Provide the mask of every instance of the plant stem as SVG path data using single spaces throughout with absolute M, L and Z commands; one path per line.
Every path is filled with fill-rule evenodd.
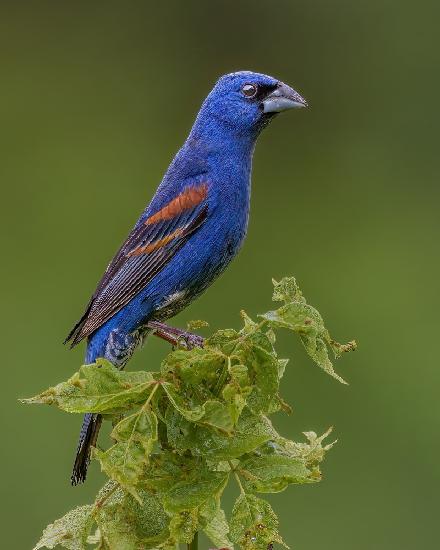
M 234 475 L 236 479 L 238 485 L 240 489 L 240 492 L 244 495 L 246 494 L 242 484 L 240 478 L 231 461 L 229 460 L 228 459 L 228 463 L 230 467 L 230 468 Z
M 193 541 L 187 545 L 187 550 L 198 550 L 198 532 L 196 532 L 194 536 Z
M 234 475 L 236 479 L 238 486 L 239 484 L 240 491 L 242 495 L 246 495 L 246 494 L 240 479 L 239 476 L 236 471 L 234 471 Z
M 147 409 L 154 395 L 160 384 L 158 383 L 156 383 L 153 388 L 150 394 L 142 408 L 143 411 Z

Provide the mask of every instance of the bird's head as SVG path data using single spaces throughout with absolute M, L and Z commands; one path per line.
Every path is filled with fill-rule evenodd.
M 241 71 L 222 76 L 217 82 L 205 101 L 202 111 L 210 117 L 220 121 L 227 126 L 236 130 L 240 133 L 258 132 L 278 113 L 290 109 L 307 107 L 307 102 L 296 91 L 276 78 L 262 74 L 248 71 Z

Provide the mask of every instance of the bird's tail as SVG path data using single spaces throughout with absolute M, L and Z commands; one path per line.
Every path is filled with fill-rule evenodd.
M 75 460 L 71 477 L 71 482 L 73 486 L 84 482 L 86 478 L 91 454 L 91 448 L 95 446 L 100 428 L 102 423 L 102 416 L 99 414 L 86 413 L 84 417 L 81 429 Z
M 106 338 L 90 339 L 88 343 L 85 361 L 88 364 L 95 362 L 97 358 L 103 357 L 109 361 L 119 369 L 123 369 L 137 347 L 147 335 L 149 331 L 145 328 L 131 333 L 115 330 L 111 331 Z M 93 413 L 87 413 L 84 416 L 79 438 L 71 479 L 72 485 L 77 485 L 85 481 L 87 474 L 88 467 L 90 463 L 92 447 L 95 447 L 103 418 L 101 414 Z

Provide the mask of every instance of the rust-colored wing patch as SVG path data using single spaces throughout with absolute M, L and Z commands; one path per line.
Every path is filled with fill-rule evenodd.
M 193 208 L 200 204 L 207 197 L 207 184 L 205 183 L 199 184 L 201 185 L 186 188 L 184 191 L 155 214 L 149 217 L 144 223 L 147 225 L 153 224 L 162 221 L 171 219 L 185 211 Z
M 128 257 L 135 256 L 139 256 L 143 254 L 148 254 L 163 247 L 176 238 L 182 235 L 185 230 L 185 226 L 184 228 L 180 228 L 162 238 L 143 246 L 139 246 L 134 249 L 130 251 L 125 255 Z

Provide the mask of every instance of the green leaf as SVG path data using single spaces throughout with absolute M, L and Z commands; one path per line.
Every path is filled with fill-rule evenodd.
M 232 549 L 232 543 L 229 539 L 228 535 L 229 531 L 229 527 L 224 510 L 220 508 L 218 508 L 213 516 L 210 520 L 203 528 L 203 530 L 207 536 L 211 541 L 217 548 L 225 548 Z
M 223 403 L 217 400 L 210 400 L 198 405 L 193 396 L 189 397 L 185 400 L 181 395 L 176 387 L 170 383 L 164 382 L 162 386 L 174 408 L 187 420 L 191 422 L 195 422 L 227 432 L 231 431 L 233 427 L 233 420 L 229 408 Z
M 282 491 L 290 484 L 298 484 L 307 483 L 315 480 L 311 475 L 311 471 L 305 466 L 305 461 L 299 458 L 272 454 L 274 455 L 266 455 L 254 456 L 240 463 L 239 467 L 239 471 L 242 477 L 242 481 L 246 491 L 253 491 L 265 493 L 274 493 Z
M 220 498 L 229 478 L 230 471 L 211 471 L 202 462 L 196 461 L 191 472 L 187 472 L 187 477 L 173 485 L 163 496 L 164 507 L 171 517 L 170 529 L 171 537 L 169 542 L 187 543 L 191 542 L 196 531 L 207 528 L 214 521 L 210 529 L 221 528 L 218 511 L 220 507 Z
M 267 550 L 268 545 L 272 543 L 278 543 L 288 548 L 283 541 L 278 532 L 278 520 L 269 503 L 253 495 L 246 494 L 242 493 L 238 498 L 234 506 L 230 523 L 230 535 L 233 542 L 239 544 L 243 550 Z
M 136 372 L 120 371 L 105 359 L 99 359 L 96 363 L 82 366 L 79 372 L 67 381 L 47 390 L 32 398 L 21 400 L 26 404 L 44 404 L 55 405 L 66 412 L 77 413 L 91 412 L 96 413 L 114 413 L 126 410 L 136 404 L 145 401 L 152 388 L 156 384 L 151 373 L 147 372 Z
M 283 377 L 285 370 L 286 367 L 289 362 L 289 359 L 278 359 L 278 375 L 280 380 Z
M 234 348 L 241 337 L 240 333 L 233 329 L 223 329 L 217 331 L 206 340 L 205 347 L 213 348 L 219 350 L 226 356 L 230 355 L 234 349 Z
M 257 344 L 251 343 L 250 349 L 247 350 L 247 357 L 241 357 L 241 361 L 245 361 L 251 367 L 254 374 L 253 386 L 253 390 L 247 401 L 248 406 L 255 412 L 269 413 L 276 412 L 280 408 L 278 396 L 279 384 L 279 364 L 275 354 Z M 271 346 L 270 342 L 267 338 L 265 344 Z
M 278 436 L 268 418 L 261 415 L 256 415 L 245 408 L 231 436 L 189 423 L 182 419 L 176 418 L 171 415 L 167 416 L 168 438 L 169 442 L 181 452 L 188 450 L 195 456 L 202 456 L 210 460 L 228 460 L 239 457 L 254 450 L 265 442 Z
M 205 503 L 209 498 L 222 493 L 229 477 L 229 472 L 215 472 L 199 466 L 199 469 L 194 472 L 190 479 L 179 482 L 172 487 L 165 495 L 163 500 L 165 509 L 170 513 L 173 513 L 198 507 Z
M 150 490 L 155 493 L 162 495 L 169 491 L 178 481 L 185 479 L 190 476 L 196 467 L 196 460 L 191 457 L 183 457 L 174 452 L 166 450 L 155 453 L 150 456 L 150 462 L 148 466 L 144 471 L 142 482 L 142 486 L 146 489 Z
M 229 404 L 229 409 L 233 425 L 237 423 L 238 419 L 246 404 L 249 395 L 253 390 L 248 374 L 248 368 L 244 365 L 238 364 L 236 365 L 230 365 L 228 368 L 229 379 L 227 384 L 222 388 L 222 396 L 225 402 Z
M 233 358 L 247 367 L 250 381 L 250 386 L 246 402 L 254 413 L 273 413 L 281 408 L 281 402 L 278 395 L 279 383 L 282 374 L 282 370 L 273 345 L 273 335 L 268 331 L 250 319 L 248 315 L 242 310 L 241 314 L 246 324 L 240 332 L 241 338 L 239 338 L 233 351 Z
M 279 282 L 272 278 L 272 283 L 274 288 L 272 298 L 273 302 L 283 302 L 287 303 L 292 302 L 300 302 L 307 303 L 294 277 L 285 277 Z
M 308 354 L 315 362 L 320 367 L 331 376 L 343 384 L 347 384 L 347 382 L 335 372 L 333 365 L 328 355 L 328 350 L 326 340 L 317 336 L 312 334 L 307 336 L 303 335 L 301 337 L 302 342 Z
M 234 412 L 227 406 L 223 403 L 219 401 L 210 400 L 203 405 L 204 411 L 204 415 L 200 421 L 204 425 L 219 429 L 227 433 L 231 432 L 234 426 L 234 420 L 233 416 Z
M 187 330 L 190 331 L 200 330 L 200 329 L 209 327 L 209 323 L 207 321 L 201 320 L 191 320 L 187 322 Z
M 98 546 L 101 542 L 101 533 L 99 529 L 100 528 L 96 528 L 95 532 L 87 537 L 87 544 L 90 545 L 94 545 L 98 544 Z M 101 547 L 102 549 L 102 544 Z
M 167 395 L 169 400 L 174 408 L 186 419 L 191 422 L 195 422 L 201 419 L 205 413 L 205 412 L 202 406 L 193 402 L 192 398 L 184 396 L 179 392 L 179 389 L 172 384 L 167 382 L 162 383 L 162 387 Z
M 225 363 L 225 357 L 219 349 L 206 344 L 203 348 L 197 347 L 190 349 L 178 349 L 168 355 L 162 363 L 161 369 L 163 374 L 174 374 L 182 380 L 186 384 L 193 386 L 200 384 L 204 385 L 217 379 L 222 368 Z
M 111 435 L 118 442 L 105 452 L 94 448 L 94 455 L 100 461 L 102 470 L 112 479 L 119 483 L 134 496 L 138 498 L 136 487 L 140 481 L 144 468 L 148 461 L 154 444 L 157 440 L 157 416 L 150 410 L 144 407 L 139 411 L 121 420 L 114 428 Z
M 43 548 L 47 548 L 52 549 L 59 545 L 63 548 L 70 550 L 85 550 L 87 539 L 94 522 L 92 515 L 91 515 L 94 508 L 92 505 L 84 505 L 76 508 L 51 524 L 45 529 L 41 538 L 34 548 L 36 550 Z
M 240 332 L 244 334 L 251 334 L 257 331 L 258 329 L 258 324 L 252 320 L 252 319 L 244 310 L 240 310 L 240 315 L 243 321 L 244 325 L 241 331 Z
M 327 438 L 332 431 L 330 427 L 325 433 L 318 437 L 314 431 L 304 432 L 307 442 L 294 442 L 283 438 L 279 438 L 271 445 L 271 452 L 275 452 L 288 456 L 301 459 L 309 469 L 314 469 L 313 476 L 319 477 L 318 465 L 324 460 L 326 454 L 335 444 L 337 440 L 323 446 L 323 441 Z
M 345 385 L 346 381 L 336 373 L 329 357 L 329 350 L 333 351 L 336 357 L 345 352 L 356 349 L 356 342 L 350 342 L 344 345 L 337 343 L 331 338 L 322 318 L 316 309 L 307 304 L 294 278 L 286 278 L 279 282 L 273 281 L 274 287 L 273 301 L 284 301 L 286 304 L 275 310 L 259 316 L 267 321 L 272 328 L 286 328 L 298 333 L 305 349 L 314 362 L 330 375 Z
M 302 335 L 323 335 L 326 331 L 322 319 L 317 311 L 311 306 L 303 302 L 291 302 L 273 311 L 260 316 L 269 322 L 270 326 L 277 328 L 286 328 Z
M 105 544 L 104 548 L 111 550 L 138 550 L 142 548 L 153 548 L 164 542 L 169 536 L 169 527 L 170 519 L 164 510 L 159 498 L 147 491 L 139 489 L 140 503 L 131 496 L 126 494 L 119 487 L 108 499 L 100 509 L 97 519 L 101 539 Z
M 198 528 L 198 509 L 192 509 L 190 510 L 184 510 L 173 515 L 170 522 L 170 539 L 167 544 L 183 543 L 187 544 L 191 543 Z

